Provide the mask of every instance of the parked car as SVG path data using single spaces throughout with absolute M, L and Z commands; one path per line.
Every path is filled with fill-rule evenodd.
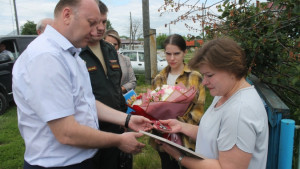
M 144 51 L 142 50 L 124 50 L 119 52 L 124 55 L 129 57 L 135 74 L 143 74 L 145 73 L 144 60 Z M 158 54 L 157 57 L 157 68 L 158 72 L 162 70 L 162 69 L 168 65 L 167 61 L 159 56 Z
M 12 71 L 13 65 L 15 61 L 19 56 L 26 48 L 30 42 L 34 40 L 37 36 L 35 35 L 21 35 L 17 36 L 0 36 L 0 43 L 1 43 L 5 44 L 6 48 L 6 50 L 8 50 L 13 53 L 14 58 L 12 60 L 8 55 L 0 54 L 0 115 L 4 113 L 10 102 L 13 101 L 12 88 Z

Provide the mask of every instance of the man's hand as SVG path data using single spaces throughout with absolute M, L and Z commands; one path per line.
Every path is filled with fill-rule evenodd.
M 127 153 L 129 153 L 136 154 L 141 152 L 143 147 L 145 147 L 145 144 L 143 144 L 137 141 L 137 138 L 141 137 L 144 134 L 140 133 L 130 132 L 126 132 L 122 134 L 121 135 L 120 145 L 117 147 L 121 150 Z
M 137 131 L 141 130 L 146 131 L 151 130 L 153 128 L 152 123 L 150 120 L 142 116 L 134 115 L 132 115 L 128 125 L 130 129 Z

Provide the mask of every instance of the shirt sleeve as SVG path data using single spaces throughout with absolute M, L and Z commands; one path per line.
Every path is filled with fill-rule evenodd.
M 74 114 L 74 108 L 72 90 L 72 83 L 70 78 L 70 74 L 62 60 L 58 59 L 57 56 L 48 53 L 38 56 L 31 60 L 27 67 L 28 72 L 26 77 L 24 77 L 28 87 L 25 95 L 28 103 L 41 119 L 45 122 L 64 117 Z

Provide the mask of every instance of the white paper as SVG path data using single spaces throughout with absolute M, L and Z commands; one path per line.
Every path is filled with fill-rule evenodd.
M 145 135 L 149 136 L 153 138 L 169 144 L 170 145 L 178 149 L 182 152 L 186 154 L 185 155 L 198 158 L 202 159 L 206 159 L 205 157 L 199 154 L 198 154 L 191 150 L 187 148 L 175 143 L 164 138 L 150 133 L 143 131 L 140 130 L 139 132 L 144 134 Z

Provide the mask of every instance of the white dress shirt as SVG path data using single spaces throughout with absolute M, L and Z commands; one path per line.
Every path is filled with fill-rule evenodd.
M 95 99 L 93 95 L 88 72 L 84 62 L 78 55 L 81 50 L 76 48 L 63 36 L 53 28 L 48 25 L 44 33 L 36 38 L 27 48 L 17 60 L 13 69 L 13 89 L 14 99 L 18 108 L 18 123 L 20 132 L 25 142 L 26 149 L 24 157 L 27 162 L 32 165 L 37 165 L 45 167 L 50 167 L 65 166 L 79 163 L 91 157 L 96 153 L 97 149 L 85 149 L 62 144 L 58 142 L 47 124 L 49 121 L 69 116 L 74 116 L 77 122 L 83 125 L 98 129 L 98 119 L 96 110 Z

